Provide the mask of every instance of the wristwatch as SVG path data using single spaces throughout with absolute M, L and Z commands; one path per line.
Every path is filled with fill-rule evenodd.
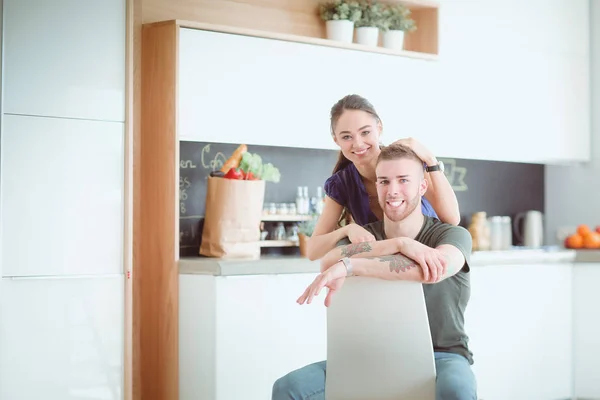
M 341 261 L 344 265 L 346 269 L 347 272 L 346 276 L 354 276 L 352 262 L 351 264 L 350 258 L 346 257 L 345 257 L 337 261 L 339 262 Z
M 445 168 L 444 164 L 442 161 L 438 161 L 438 164 L 426 167 L 426 171 L 429 172 L 439 171 L 444 172 Z

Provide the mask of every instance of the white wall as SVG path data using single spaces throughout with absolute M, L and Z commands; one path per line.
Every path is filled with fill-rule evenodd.
M 579 165 L 567 166 L 546 166 L 545 174 L 546 184 L 545 197 L 546 219 L 546 232 L 549 243 L 555 243 L 557 229 L 563 227 L 574 227 L 579 224 L 600 225 L 600 66 L 600 2 L 590 0 L 591 57 L 591 148 L 592 158 L 591 162 Z
M 2 0 L 3 22 L 2 104 L 0 142 L 0 399 L 34 399 L 65 400 L 85 398 L 123 399 L 124 307 L 124 173 L 126 0 Z

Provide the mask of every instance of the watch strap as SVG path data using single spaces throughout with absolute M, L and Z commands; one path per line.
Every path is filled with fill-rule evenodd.
M 341 261 L 344 265 L 347 271 L 346 276 L 354 276 L 352 263 L 351 262 L 349 257 L 345 257 L 337 261 Z
M 432 172 L 441 170 L 439 163 L 431 166 L 427 166 L 426 169 L 427 172 Z

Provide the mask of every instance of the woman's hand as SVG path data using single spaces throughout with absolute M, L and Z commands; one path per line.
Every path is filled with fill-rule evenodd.
M 437 160 L 431 151 L 424 146 L 424 145 L 413 138 L 407 138 L 403 139 L 399 139 L 392 144 L 400 144 L 410 148 L 414 151 L 421 160 L 429 166 L 436 164 Z
M 423 278 L 426 283 L 435 283 L 439 281 L 446 272 L 447 264 L 447 260 L 444 254 L 438 250 L 425 245 L 412 239 L 406 238 L 399 238 L 399 249 L 401 254 L 413 260 L 419 264 L 423 271 Z
M 347 236 L 351 243 L 355 243 L 375 241 L 375 237 L 371 233 L 361 226 L 355 223 L 350 223 L 352 224 L 347 225 Z

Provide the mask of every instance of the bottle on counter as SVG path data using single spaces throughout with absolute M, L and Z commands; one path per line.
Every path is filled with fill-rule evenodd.
M 490 229 L 488 221 L 486 212 L 477 212 L 472 214 L 471 222 L 468 229 L 472 237 L 472 251 L 482 251 L 489 250 L 491 245 L 490 240 Z
M 296 205 L 296 210 L 297 214 L 301 215 L 303 214 L 304 206 L 303 194 L 303 190 L 301 186 L 297 186 Z
M 318 188 L 317 186 L 317 191 L 315 209 L 316 214 L 321 215 L 323 211 L 324 204 L 324 200 L 323 191 L 321 186 L 319 186 Z
M 303 188 L 303 203 L 304 207 L 303 212 L 304 215 L 307 215 L 311 213 L 311 209 L 310 198 L 308 192 L 308 188 L 309 187 L 305 186 Z

